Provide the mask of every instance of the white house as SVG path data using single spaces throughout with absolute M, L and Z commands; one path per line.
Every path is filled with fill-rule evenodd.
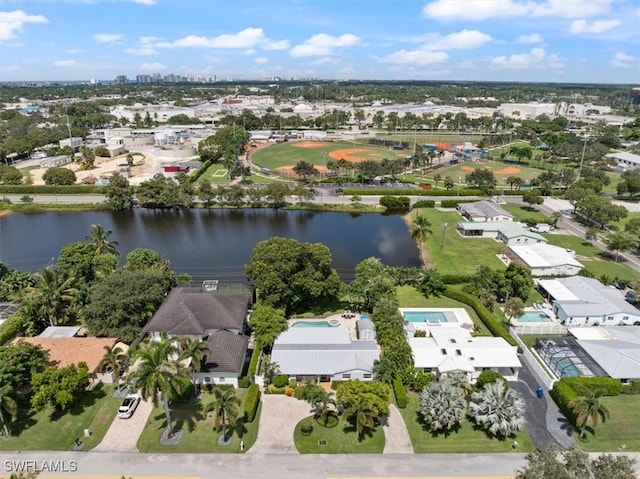
M 517 380 L 519 370 L 522 366 L 517 356 L 517 348 L 508 344 L 503 338 L 493 337 L 473 337 L 467 329 L 459 328 L 429 328 L 427 337 L 409 337 L 408 341 L 413 353 L 415 367 L 426 372 L 433 372 L 438 377 L 453 372 L 461 372 L 466 374 L 471 383 L 485 370 L 497 371 L 509 380 Z
M 618 168 L 622 170 L 635 169 L 640 168 L 640 155 L 635 154 L 628 152 L 613 152 L 615 153 L 610 153 L 604 156 L 616 160 Z
M 583 265 L 575 259 L 574 255 L 563 248 L 541 242 L 527 245 L 510 245 L 509 248 L 513 254 L 515 259 L 519 260 L 531 270 L 532 276 L 570 276 L 578 274 L 583 267 Z
M 458 212 L 469 221 L 480 222 L 509 221 L 513 221 L 513 216 L 496 203 L 482 200 L 484 201 L 480 201 L 471 203 L 460 203 L 457 207 Z
M 280 334 L 274 343 L 271 356 L 271 361 L 278 364 L 280 373 L 301 381 L 309 378 L 317 382 L 328 382 L 336 380 L 340 381 L 354 379 L 369 381 L 373 378 L 373 362 L 379 358 L 378 346 L 374 340 L 351 340 L 348 327 L 340 327 L 315 328 L 293 327 Z
M 568 278 L 541 280 L 537 280 L 537 285 L 542 294 L 551 300 L 554 313 L 561 324 L 568 326 L 608 326 L 629 325 L 640 326 L 640 311 L 626 301 L 622 293 L 612 286 L 605 286 L 596 279 L 579 276 L 574 276 Z
M 455 225 L 457 230 L 463 237 L 478 237 L 493 238 L 502 242 L 508 245 L 525 245 L 546 242 L 546 238 L 537 233 L 531 231 L 522 223 L 510 221 L 493 221 L 483 222 L 470 221 L 466 222 L 459 222 Z

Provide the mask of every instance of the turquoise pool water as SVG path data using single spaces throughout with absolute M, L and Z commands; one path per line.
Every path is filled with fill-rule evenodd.
M 564 377 L 581 377 L 580 370 L 574 365 L 573 361 L 569 358 L 552 358 L 550 362 L 551 362 L 559 376 Z
M 443 312 L 436 312 L 418 311 L 416 312 L 404 312 L 404 317 L 406 321 L 413 322 L 441 322 L 445 323 L 449 321 L 446 316 Z
M 526 312 L 516 320 L 519 322 L 547 322 L 550 320 L 546 314 L 538 312 Z
M 330 327 L 330 326 L 329 322 L 325 321 L 313 322 L 315 321 L 297 321 L 291 325 L 291 327 L 296 327 L 317 328 L 323 328 Z
M 360 319 L 364 320 L 368 320 L 369 318 L 370 317 L 366 314 L 361 314 L 360 317 Z

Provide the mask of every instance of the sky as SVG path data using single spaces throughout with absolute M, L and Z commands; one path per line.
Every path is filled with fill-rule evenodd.
M 0 4 L 0 81 L 97 80 L 109 81 L 121 74 L 133 79 L 140 74 L 217 76 L 219 80 L 249 80 L 264 77 L 337 79 L 627 83 L 640 84 L 640 0 L 238 0 L 3 0 Z

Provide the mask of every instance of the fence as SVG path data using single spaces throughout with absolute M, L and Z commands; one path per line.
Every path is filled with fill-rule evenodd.
M 509 329 L 511 334 L 522 351 L 522 357 L 532 373 L 542 386 L 549 390 L 551 390 L 554 384 L 558 379 L 550 375 L 541 364 L 541 360 L 535 352 L 529 349 L 527 345 L 521 340 L 516 331 L 516 328 L 513 327 Z
M 566 327 L 562 325 L 556 324 L 539 323 L 537 324 L 519 324 L 511 327 L 517 334 L 534 335 L 565 335 L 569 333 Z

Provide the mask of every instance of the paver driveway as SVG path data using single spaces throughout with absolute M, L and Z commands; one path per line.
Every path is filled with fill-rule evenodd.
M 111 452 L 138 452 L 137 445 L 138 440 L 145 426 L 153 408 L 153 404 L 148 401 L 141 400 L 132 417 L 128 419 L 115 418 L 100 444 L 98 444 L 92 451 Z
M 413 448 L 407 428 L 403 418 L 396 406 L 393 404 L 389 405 L 390 412 L 383 427 L 385 435 L 385 446 L 383 452 L 385 454 L 413 454 Z
M 294 441 L 294 429 L 298 422 L 311 414 L 311 406 L 306 402 L 282 395 L 263 395 L 261 396 L 262 406 L 258 435 L 255 445 L 246 453 L 251 454 L 298 454 Z

